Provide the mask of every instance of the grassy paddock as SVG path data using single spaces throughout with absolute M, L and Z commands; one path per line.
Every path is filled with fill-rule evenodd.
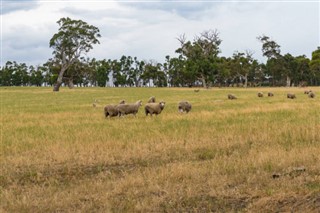
M 262 211 L 319 211 L 320 207 L 320 98 L 309 99 L 302 88 L 252 88 L 248 89 L 228 88 L 202 90 L 198 93 L 188 88 L 78 88 L 71 90 L 64 88 L 58 93 L 52 92 L 52 88 L 0 88 L 1 104 L 1 139 L 0 212 L 67 212 L 71 211 L 94 212 L 157 212 Z M 104 118 L 103 109 L 105 104 L 118 102 L 123 99 L 130 103 L 141 99 L 144 105 L 150 96 L 166 101 L 166 107 L 160 116 L 146 117 L 142 106 L 136 117 L 129 115 L 123 118 Z M 190 114 L 178 114 L 177 103 L 181 100 L 188 100 L 194 105 Z M 293 100 L 286 98 L 287 92 L 294 92 L 298 98 Z M 234 93 L 238 100 L 227 100 L 227 93 Z M 257 98 L 257 91 L 264 91 L 265 97 Z M 269 90 L 276 95 L 271 98 L 265 96 Z M 95 108 L 91 105 L 96 98 L 99 102 Z M 320 88 L 311 88 L 315 92 L 320 95 Z M 306 169 L 301 171 L 294 168 L 303 166 Z M 275 179 L 271 176 L 276 173 L 281 175 Z

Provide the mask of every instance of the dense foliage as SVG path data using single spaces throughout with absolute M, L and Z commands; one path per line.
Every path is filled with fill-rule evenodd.
M 293 56 L 289 53 L 281 55 L 280 45 L 265 35 L 256 38 L 262 43 L 262 53 L 267 59 L 266 63 L 259 63 L 250 51 L 242 52 L 235 51 L 232 57 L 222 57 L 219 46 L 222 42 L 216 29 L 202 32 L 191 41 L 187 40 L 186 35 L 181 35 L 178 39 L 180 46 L 176 49 L 177 57 L 166 56 L 164 64 L 153 60 L 140 60 L 133 56 L 123 56 L 119 59 L 105 59 L 99 60 L 82 57 L 82 54 L 88 52 L 93 48 L 92 44 L 98 44 L 99 29 L 80 20 L 72 20 L 68 18 L 63 18 L 58 21 L 60 27 L 58 33 L 54 34 L 50 41 L 50 46 L 54 49 L 53 58 L 41 65 L 33 66 L 28 66 L 24 63 L 8 61 L 0 70 L 0 86 L 54 86 L 54 91 L 58 91 L 61 85 L 72 87 L 76 86 L 95 86 L 104 87 L 108 86 L 123 87 L 136 87 L 147 86 L 168 87 L 201 86 L 205 87 L 216 86 L 298 86 L 315 86 L 320 85 L 320 46 L 313 52 L 311 60 L 304 55 Z

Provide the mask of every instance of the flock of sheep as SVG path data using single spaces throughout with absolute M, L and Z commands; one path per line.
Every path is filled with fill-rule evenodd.
M 304 94 L 307 94 L 309 98 L 315 98 L 315 94 L 314 92 L 310 90 L 306 90 L 305 92 L 304 90 Z M 296 95 L 292 93 L 288 93 L 287 96 L 287 98 L 291 99 L 295 99 L 296 97 Z M 237 97 L 236 96 L 232 94 L 228 94 L 228 99 L 232 100 L 233 99 L 237 99 Z M 264 96 L 263 92 L 259 92 L 258 91 L 257 96 L 261 98 L 262 97 Z M 271 92 L 268 92 L 268 97 L 272 97 L 275 95 Z
M 119 116 L 120 117 L 129 114 L 137 115 L 139 109 L 142 105 L 142 101 L 140 100 L 133 104 L 127 104 L 123 99 L 119 104 L 115 105 L 106 105 L 104 108 L 104 113 L 106 118 L 109 117 Z M 156 103 L 156 99 L 153 95 L 148 101 L 148 103 L 144 106 L 146 117 L 149 113 L 152 117 L 153 114 L 157 115 L 161 113 L 165 106 L 165 102 L 163 101 L 158 102 L 160 103 Z M 191 104 L 187 101 L 182 101 L 178 103 L 178 108 L 179 112 L 183 113 L 184 112 L 188 113 L 191 109 L 192 108 Z
M 142 105 L 142 101 L 140 100 L 135 103 L 131 104 L 127 104 L 123 99 L 119 104 L 110 104 L 105 106 L 104 109 L 105 118 L 110 117 L 120 116 L 119 117 L 129 114 L 137 115 L 139 109 Z M 156 115 L 161 114 L 165 106 L 165 102 L 163 101 L 158 102 L 160 103 L 156 103 L 156 99 L 153 95 L 152 97 L 150 97 L 147 103 L 144 108 L 146 116 L 150 115 L 151 117 L 154 113 Z M 188 113 L 192 108 L 192 104 L 187 101 L 182 101 L 178 103 L 178 111 L 181 113 L 185 112 Z M 309 98 L 315 98 L 315 94 L 312 90 L 308 90 L 303 93 L 307 94 Z M 295 94 L 291 93 L 287 93 L 287 98 L 291 99 L 295 99 L 296 98 Z M 228 94 L 228 99 L 232 100 L 238 98 L 233 94 Z M 264 96 L 263 92 L 258 92 L 257 95 L 260 98 Z M 272 97 L 275 95 L 271 92 L 268 92 L 267 95 L 268 97 Z M 95 102 L 93 106 L 95 107 Z M 194 91 L 197 92 L 199 91 Z

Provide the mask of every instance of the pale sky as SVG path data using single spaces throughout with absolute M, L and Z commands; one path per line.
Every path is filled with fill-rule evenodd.
M 69 17 L 73 19 L 80 19 L 99 28 L 101 33 L 100 44 L 94 46 L 87 56 L 91 58 L 104 59 L 119 59 L 123 55 L 137 56 L 139 60 L 154 60 L 163 63 L 166 55 L 177 56 L 174 51 L 179 47 L 178 36 L 184 33 L 190 41 L 197 35 L 206 30 L 217 29 L 222 40 L 220 56 L 230 57 L 236 51 L 244 52 L 248 50 L 254 52 L 254 58 L 264 62 L 261 51 L 262 44 L 255 37 L 262 35 L 267 35 L 276 41 L 281 47 L 281 54 L 290 53 L 295 56 L 305 55 L 311 59 L 311 54 L 320 44 L 320 0 L 302 1 L 287 1 L 281 0 L 265 1 L 261 0 L 253 1 L 173 1 L 168 0 L 148 1 L 118 1 L 98 0 L 92 1 L 76 0 L 53 1 L 55 0 L 37 1 L 13 0 L 9 1 L 1 0 L 1 66 L 8 60 L 31 65 L 36 65 L 44 63 L 52 56 L 52 51 L 49 47 L 49 40 L 58 30 L 57 21 L 62 17 Z

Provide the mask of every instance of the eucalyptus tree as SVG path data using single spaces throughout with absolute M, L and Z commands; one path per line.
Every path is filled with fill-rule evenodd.
M 143 84 L 146 85 L 148 84 L 148 86 L 156 85 L 157 83 L 157 77 L 159 70 L 160 72 L 161 66 L 158 62 L 157 62 L 154 60 L 144 61 L 144 68 L 143 72 L 141 76 L 142 81 L 143 79 Z
M 54 49 L 53 53 L 54 59 L 58 62 L 60 66 L 60 70 L 58 74 L 57 80 L 54 86 L 53 91 L 59 91 L 60 86 L 63 82 L 63 78 L 65 73 L 68 68 L 78 61 L 81 56 L 82 55 L 89 52 L 93 48 L 93 44 L 99 43 L 98 37 L 102 37 L 101 36 L 97 27 L 90 25 L 85 22 L 81 20 L 73 20 L 68 17 L 66 18 L 62 18 L 57 21 L 60 27 L 57 33 L 54 34 L 49 43 L 50 47 Z
M 209 30 L 203 32 L 199 35 L 194 38 L 192 42 L 186 40 L 186 35 L 181 35 L 178 39 L 180 43 L 181 47 L 176 50 L 176 53 L 178 53 L 184 58 L 186 67 L 186 71 L 195 79 L 193 80 L 198 80 L 202 82 L 202 87 L 207 87 L 207 84 L 213 82 L 214 78 L 217 74 L 218 66 L 218 55 L 220 52 L 219 46 L 222 41 L 219 37 L 219 34 L 217 30 Z
M 13 65 L 14 63 L 10 61 L 7 61 L 3 67 L 2 67 L 0 71 L 1 71 L 0 74 L 0 85 L 3 86 L 12 86 L 12 76 L 14 69 L 13 70 Z
M 30 82 L 31 85 L 34 85 L 38 87 L 41 86 L 44 81 L 43 72 L 44 70 L 42 66 L 37 66 L 36 68 L 33 66 L 29 66 L 29 70 Z
M 294 75 L 294 70 L 286 68 L 290 66 L 288 60 L 292 60 L 288 57 L 289 56 L 285 57 L 280 53 L 280 45 L 275 42 L 275 41 L 270 39 L 270 37 L 263 35 L 264 36 L 260 36 L 257 38 L 262 44 L 262 52 L 264 57 L 265 55 L 268 59 L 267 63 L 268 69 L 271 73 L 273 81 L 273 85 L 275 85 L 275 80 L 277 80 L 281 83 L 284 79 L 286 86 L 290 86 L 291 85 L 291 81 Z
M 112 70 L 113 82 L 116 87 L 123 86 L 125 86 L 127 78 L 126 73 L 123 72 L 122 61 L 120 60 L 113 60 L 111 64 L 112 66 Z
M 185 61 L 181 55 L 178 57 L 176 57 L 170 58 L 170 56 L 166 56 L 166 61 L 163 66 L 164 68 L 164 70 L 167 76 L 167 82 L 168 82 L 170 86 L 176 86 L 174 87 L 184 86 L 187 84 L 191 85 L 193 84 L 195 80 L 193 77 L 189 78 L 188 77 L 186 74 L 185 69 Z
M 108 80 L 109 82 L 109 74 L 111 71 L 111 60 L 109 59 L 110 60 L 102 59 L 104 60 L 97 61 L 95 67 L 97 83 L 99 87 L 105 87 L 107 83 Z
M 313 51 L 312 53 L 312 57 L 310 63 L 309 63 L 311 75 L 313 80 L 314 85 L 319 85 L 320 83 L 320 47 L 318 47 L 317 50 Z
M 136 56 L 132 59 L 134 60 L 132 66 L 129 73 L 129 79 L 135 84 L 133 85 L 137 87 L 141 86 L 140 83 L 141 79 L 141 75 L 143 74 L 145 63 L 144 61 L 139 61 Z
M 295 80 L 296 80 L 298 85 L 302 86 L 306 86 L 306 84 L 308 84 L 312 85 L 313 83 L 313 76 L 311 71 L 310 70 L 310 65 L 309 67 L 310 61 L 311 60 L 304 55 L 302 55 L 300 56 L 295 57 L 296 69 L 296 76 Z
M 7 68 L 9 69 L 9 73 L 11 73 L 11 83 L 9 84 L 16 86 L 27 86 L 29 83 L 29 79 L 28 66 L 24 63 L 17 63 L 15 60 L 14 62 L 10 64 Z
M 235 52 L 233 55 L 231 62 L 231 71 L 234 78 L 239 78 L 244 81 L 244 82 L 243 86 L 246 87 L 248 86 L 248 77 L 252 68 L 254 60 L 252 56 L 253 54 L 252 52 L 248 51 L 246 51 L 246 53 L 239 52 Z

